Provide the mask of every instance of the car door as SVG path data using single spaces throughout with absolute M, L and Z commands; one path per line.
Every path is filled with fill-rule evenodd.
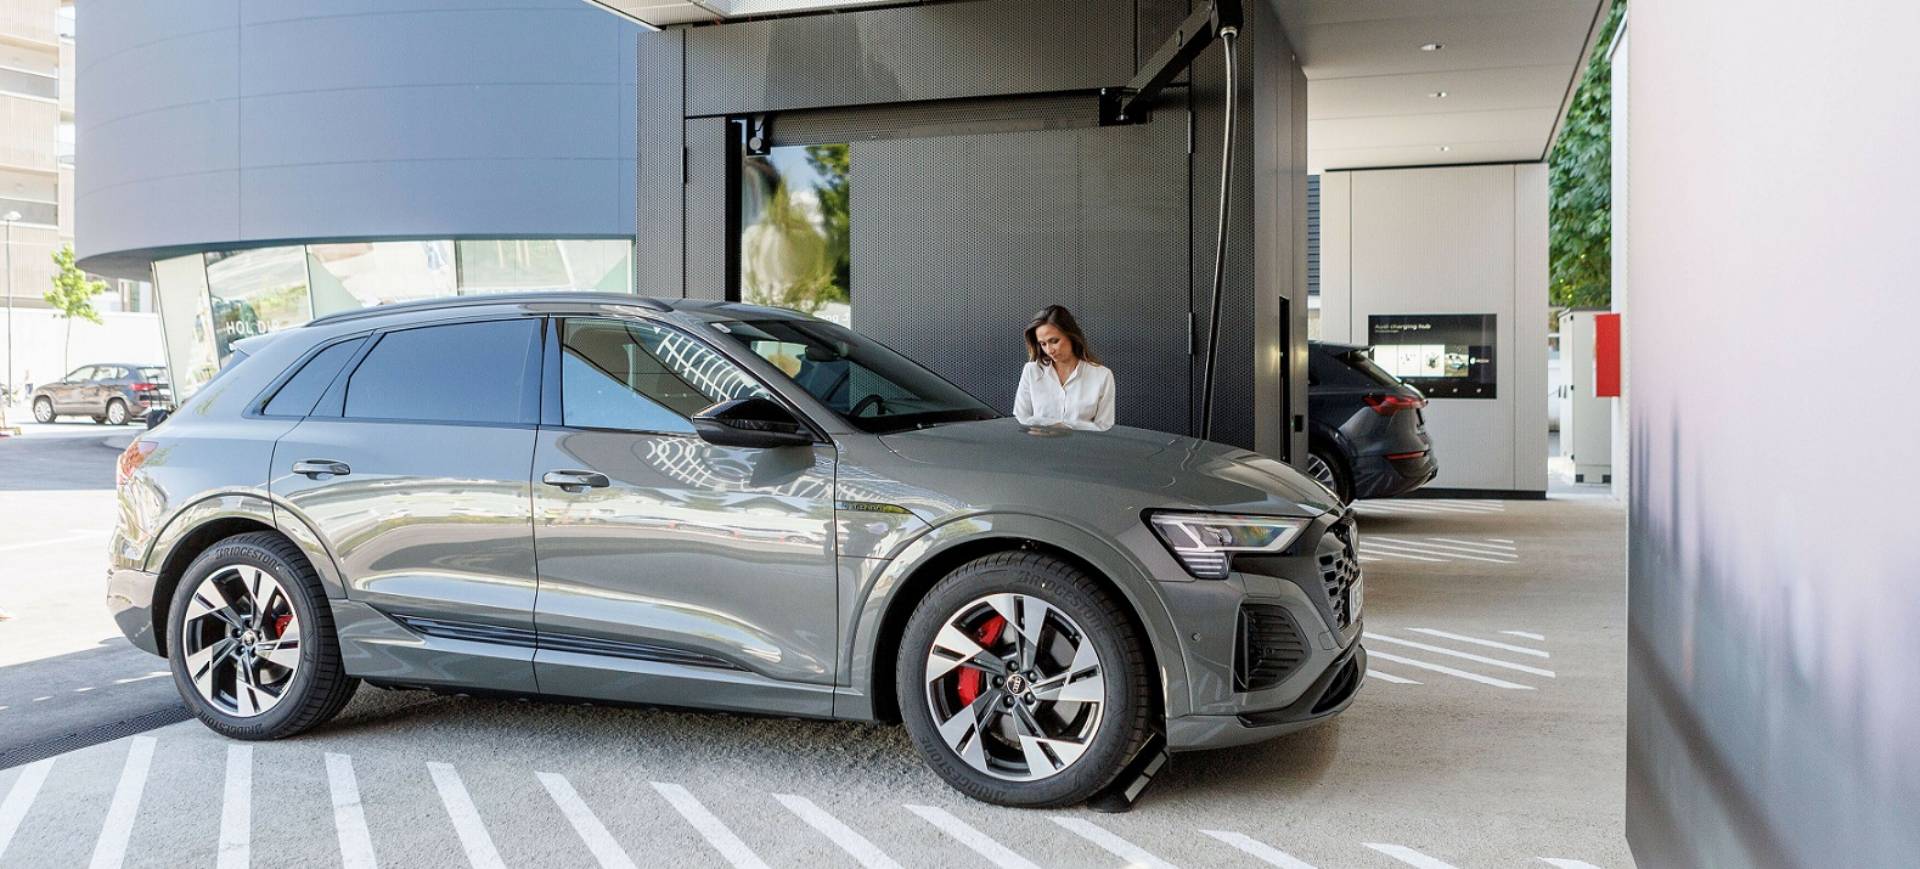
M 541 320 L 524 318 L 439 323 L 388 330 L 366 337 L 305 418 L 275 444 L 270 489 L 280 506 L 317 533 L 340 567 L 350 600 L 383 616 L 339 621 L 353 673 L 400 682 L 469 685 L 532 692 L 533 608 L 536 587 L 528 472 L 537 421 Z M 322 347 L 307 364 L 312 366 L 329 353 L 348 354 Z M 280 390 L 297 388 L 298 375 Z
M 57 413 L 80 413 L 85 412 L 83 392 L 86 385 L 93 377 L 99 366 L 89 365 L 75 370 L 60 381 L 48 386 L 47 391 Z
M 97 367 L 94 373 L 85 386 L 84 403 L 93 415 L 105 415 L 107 403 L 117 392 L 116 386 L 125 381 L 127 373 L 125 368 L 117 365 L 103 365 Z
M 641 319 L 575 318 L 555 321 L 548 338 L 546 399 L 533 462 L 535 529 L 539 570 L 537 675 L 543 692 L 586 697 L 829 715 L 836 645 L 833 515 L 834 450 L 830 443 L 772 448 L 722 447 L 701 440 L 687 417 L 721 399 L 773 395 L 754 377 L 708 344 L 672 326 Z

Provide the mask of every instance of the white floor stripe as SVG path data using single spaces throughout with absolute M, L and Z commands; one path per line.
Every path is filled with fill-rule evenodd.
M 1369 649 L 1369 657 L 1453 676 L 1508 690 L 1535 690 L 1530 686 L 1514 683 L 1465 671 Z
M 1493 648 L 1501 649 L 1540 658 L 1551 658 L 1550 653 L 1542 650 L 1496 641 L 1486 640 L 1447 632 L 1429 628 L 1421 628 L 1415 627 L 1407 630 L 1427 635 Z
M 1500 632 L 1504 635 L 1514 636 L 1535 641 L 1546 641 L 1546 636 L 1537 633 L 1511 630 L 1504 630 Z
M 1009 849 L 960 819 L 939 808 L 921 805 L 905 805 L 907 809 L 940 829 L 949 836 L 967 847 L 1001 869 L 1038 869 L 1037 865 Z
M 1499 538 L 1485 538 L 1491 542 L 1500 543 L 1513 544 L 1515 541 L 1511 539 Z
M 1506 508 L 1504 502 L 1497 501 L 1440 498 L 1436 499 L 1424 499 L 1434 503 L 1447 504 L 1470 507 L 1491 512 L 1503 512 Z
M 1370 542 L 1379 546 L 1389 546 L 1429 555 L 1451 559 L 1464 559 L 1499 564 L 1513 564 L 1517 562 L 1517 556 L 1501 556 L 1481 551 L 1467 550 L 1460 547 L 1393 538 L 1376 536 Z
M 1286 853 L 1240 833 L 1228 831 L 1202 830 L 1203 833 L 1231 846 L 1268 864 L 1286 869 L 1316 869 L 1312 865 L 1293 857 Z
M 73 689 L 74 693 L 86 693 L 95 690 L 95 686 L 88 686 L 84 687 Z
M 1411 554 L 1396 550 L 1391 550 L 1378 546 L 1367 540 L 1363 540 L 1357 545 L 1361 552 L 1370 553 L 1383 558 L 1398 558 L 1435 563 L 1444 563 L 1446 559 Z
M 1362 562 L 1386 560 L 1382 557 L 1363 555 L 1358 556 L 1358 560 Z M 0 710 L 3 710 L 7 707 L 0 706 Z
M 131 739 L 126 760 L 90 863 L 91 869 L 114 869 L 124 863 L 127 847 L 150 768 L 155 741 L 152 737 L 136 736 Z
M 899 864 L 889 857 L 870 841 L 804 797 L 787 794 L 774 794 L 775 798 L 809 825 L 827 837 L 867 869 L 900 869 Z
M 1544 858 L 1538 858 L 1543 862 L 1561 869 L 1600 869 L 1593 864 L 1578 860 L 1559 858 Z
M 1053 817 L 1055 823 L 1095 844 L 1127 862 L 1127 867 L 1147 867 L 1151 869 L 1176 869 L 1171 864 L 1104 828 L 1083 819 L 1070 817 Z
M 456 770 L 449 763 L 429 762 L 427 767 L 460 840 L 470 863 L 476 869 L 504 869 L 504 862 L 498 852 Z
M 1466 652 L 1458 651 L 1434 645 L 1383 635 L 1368 631 L 1366 635 L 1368 639 L 1382 641 L 1420 650 L 1484 664 L 1550 678 L 1555 678 L 1554 671 Z
M 536 776 L 603 869 L 637 869 L 636 865 L 605 827 L 564 776 L 554 773 L 538 772 Z
M 1415 685 L 1421 684 L 1420 682 L 1377 670 L 1369 667 L 1367 672 L 1369 677 L 1376 678 L 1389 683 Z
M 704 807 L 693 795 L 680 785 L 655 781 L 652 785 L 730 864 L 740 869 L 768 869 L 767 864 L 760 858 L 722 822 Z
M 228 750 L 217 860 L 218 869 L 246 869 L 250 864 L 251 789 L 252 777 L 252 747 L 247 745 L 229 745 Z
M 15 833 L 32 805 L 54 762 L 53 757 L 35 762 L 24 767 L 9 789 L 4 801 L 0 801 L 0 857 L 4 855 Z
M 349 756 L 327 752 L 325 759 L 331 800 L 344 869 L 375 869 L 377 862 L 365 819 L 354 770 Z
M 1510 544 L 1498 544 L 1451 538 L 1427 537 L 1426 540 L 1463 546 L 1479 550 L 1488 550 L 1501 554 L 1517 554 L 1517 546 Z
M 168 676 L 170 673 L 162 671 L 150 673 L 144 676 L 132 677 L 114 680 L 114 684 L 119 684 L 123 685 Z
M 1453 865 L 1437 859 L 1410 848 L 1400 845 L 1377 843 L 1363 843 L 1369 848 L 1401 862 L 1422 869 L 1456 869 Z
M 55 545 L 92 539 L 105 535 L 107 531 L 96 531 L 86 533 L 42 540 L 26 543 L 19 543 L 0 546 L 0 552 L 16 551 L 24 549 Z

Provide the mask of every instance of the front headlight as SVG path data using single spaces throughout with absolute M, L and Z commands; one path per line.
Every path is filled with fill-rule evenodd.
M 1280 552 L 1304 531 L 1311 520 L 1262 516 L 1204 513 L 1156 512 L 1148 515 L 1148 522 L 1161 541 L 1193 576 L 1204 579 L 1224 579 L 1230 571 L 1231 554 L 1237 552 Z

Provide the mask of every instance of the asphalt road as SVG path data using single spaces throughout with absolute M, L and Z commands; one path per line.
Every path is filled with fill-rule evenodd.
M 606 708 L 363 689 L 337 721 L 296 739 L 266 744 L 231 743 L 189 720 L 26 764 L 0 762 L 0 865 L 471 866 L 1256 866 L 1317 867 L 1631 866 L 1623 835 L 1625 710 L 1622 510 L 1607 501 L 1577 499 L 1542 502 L 1394 502 L 1362 506 L 1373 673 L 1350 711 L 1332 724 L 1247 749 L 1178 756 L 1130 814 L 996 809 L 958 797 L 922 766 L 899 728 L 656 709 Z M 111 517 L 111 452 L 86 435 L 38 433 L 0 447 L 0 607 L 17 610 L 0 632 L 0 750 L 84 728 L 102 728 L 180 703 L 156 660 L 119 641 L 99 604 L 105 520 Z

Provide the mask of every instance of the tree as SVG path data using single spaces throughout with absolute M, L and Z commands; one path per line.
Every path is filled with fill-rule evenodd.
M 42 296 L 67 322 L 63 346 L 63 371 L 71 369 L 69 357 L 72 319 L 78 316 L 96 324 L 103 322 L 98 312 L 92 307 L 91 298 L 107 289 L 104 282 L 92 280 L 76 266 L 72 246 L 64 246 L 51 255 L 58 269 L 53 279 L 53 288 Z
M 1557 307 L 1609 307 L 1611 300 L 1611 70 L 1607 50 L 1626 10 L 1625 0 L 1615 0 L 1600 34 L 1582 82 L 1574 96 L 1564 127 L 1550 157 L 1550 305 Z

